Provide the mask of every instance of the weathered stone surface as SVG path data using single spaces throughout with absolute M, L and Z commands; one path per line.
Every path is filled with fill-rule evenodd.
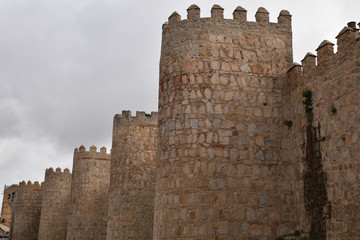
M 18 190 L 18 185 L 16 184 L 14 184 L 10 186 L 5 186 L 4 191 L 4 195 L 3 197 L 0 222 L 7 226 L 11 226 L 12 212 L 12 211 L 14 204 L 15 195 L 17 190 Z
M 11 239 L 22 240 L 26 240 L 38 238 L 40 220 L 41 208 L 42 203 L 43 191 L 42 187 L 37 181 L 33 184 L 29 180 L 27 184 L 24 181 L 19 183 L 19 187 L 15 195 L 14 205 L 12 214 L 11 229 L 10 231 Z
M 146 116 L 144 112 L 137 112 L 136 117 L 132 117 L 130 111 L 123 111 L 123 115 L 115 115 L 113 129 L 111 164 L 111 171 L 109 197 L 109 207 L 107 219 L 107 240 L 128 239 L 153 239 L 153 228 L 155 188 L 155 163 L 157 143 L 157 128 L 158 118 L 155 112 Z M 173 131 L 176 129 L 181 129 L 181 125 L 179 121 L 172 121 L 168 131 Z M 196 119 L 190 119 L 190 128 L 198 129 L 199 121 Z M 167 158 L 174 158 L 176 152 L 172 150 L 168 154 Z M 167 199 L 173 204 L 180 200 L 176 197 Z M 174 144 L 179 141 L 174 135 L 175 140 L 171 140 L 170 143 Z
M 259 7 L 255 22 L 246 22 L 246 10 L 240 7 L 235 10 L 233 20 L 223 19 L 223 9 L 216 4 L 212 9 L 211 18 L 200 18 L 200 10 L 195 4 L 188 8 L 188 19 L 183 20 L 175 11 L 169 18 L 169 23 L 163 25 L 162 51 L 160 65 L 159 98 L 159 119 L 156 113 L 149 116 L 140 111 L 134 118 L 128 110 L 114 117 L 113 140 L 110 171 L 110 156 L 102 150 L 99 154 L 93 146 L 88 153 L 82 146 L 75 154 L 67 240 L 73 240 L 108 239 L 154 239 L 158 240 L 179 239 L 227 239 L 268 240 L 300 230 L 311 239 L 347 240 L 360 238 L 360 166 L 359 162 L 360 148 L 360 116 L 359 111 L 360 93 L 360 41 L 358 30 L 353 27 L 345 27 L 337 37 L 337 53 L 331 42 L 325 41 L 320 44 L 316 55 L 308 53 L 300 64 L 292 63 L 291 14 L 285 10 L 281 11 L 277 23 L 270 23 L 268 10 Z M 14 239 L 26 240 L 37 237 L 41 200 L 43 211 L 41 218 L 39 239 L 58 239 L 53 233 L 55 222 L 61 227 L 67 220 L 65 216 L 58 221 L 55 213 L 66 210 L 64 197 L 67 191 L 56 186 L 43 192 L 39 185 L 21 183 L 13 209 L 12 220 Z
M 43 189 L 43 194 L 41 212 L 39 231 L 38 240 L 46 240 L 50 239 L 57 240 L 62 240 L 66 239 L 67 228 L 68 222 L 70 201 L 71 183 L 72 175 L 69 171 L 69 169 L 65 169 L 63 173 L 59 167 L 55 171 L 51 168 L 45 170 L 45 179 Z
M 289 93 L 284 100 L 285 104 L 282 109 L 283 115 L 283 120 L 291 120 L 295 123 L 288 132 L 288 139 L 287 144 L 283 145 L 284 151 L 281 157 L 290 160 L 294 173 L 293 177 L 295 201 L 295 214 L 299 220 L 297 229 L 307 229 L 310 233 L 310 239 L 355 239 L 360 238 L 360 232 L 351 227 L 360 223 L 360 216 L 352 217 L 353 209 L 360 209 L 359 194 L 351 191 L 360 187 L 360 167 L 358 161 L 360 154 L 358 131 L 360 125 L 359 104 L 359 98 L 360 86 L 359 82 L 360 70 L 357 62 L 360 58 L 360 41 L 354 31 L 344 31 L 337 37 L 338 43 L 338 51 L 334 55 L 333 44 L 324 40 L 317 50 L 317 65 L 315 65 L 315 55 L 307 55 L 304 59 L 301 74 L 294 75 L 291 70 L 288 74 L 288 89 Z M 312 105 L 309 111 L 305 111 L 304 106 L 299 105 L 304 101 L 303 93 L 310 89 L 312 93 Z M 309 116 L 311 116 L 308 112 L 313 112 L 309 123 Z M 310 146 L 306 152 L 305 146 Z M 321 166 L 313 170 L 317 166 Z
M 268 15 L 267 11 L 261 8 L 258 13 L 259 23 L 244 21 L 243 9 L 239 8 L 234 15 L 234 20 L 223 19 L 220 12 L 213 18 L 200 18 L 195 21 L 179 21 L 176 26 L 164 27 L 160 68 L 160 85 L 159 100 L 159 135 L 157 168 L 157 184 L 155 202 L 154 239 L 245 239 L 255 237 L 261 239 L 269 239 L 275 236 L 278 228 L 293 228 L 295 220 L 283 219 L 268 221 L 269 212 L 277 211 L 290 215 L 292 201 L 290 183 L 290 173 L 284 169 L 290 163 L 276 157 L 281 153 L 282 123 L 277 119 L 282 101 L 282 84 L 275 84 L 280 73 L 286 71 L 292 60 L 291 39 L 291 25 L 267 23 Z M 202 62 L 203 69 L 186 67 L 189 57 L 194 62 Z M 200 76 L 204 82 L 181 81 L 174 87 L 177 76 L 186 79 L 196 79 Z M 269 173 L 261 174 L 266 169 L 270 169 L 273 164 L 278 167 L 276 178 Z M 167 127 L 178 121 L 184 127 L 180 129 Z M 169 199 L 180 198 L 180 205 L 175 207 Z M 175 64 L 182 64 L 182 68 L 168 70 Z M 246 219 L 245 209 L 254 209 L 247 213 L 250 219 Z M 173 141 L 175 136 L 186 141 Z M 186 110 L 179 114 L 178 108 Z M 244 209 L 234 215 L 237 209 Z M 273 203 L 269 199 L 278 199 Z M 186 68 L 186 72 L 180 70 Z
M 77 239 L 81 240 L 90 239 L 105 240 L 106 238 L 107 215 L 108 201 L 108 194 L 110 182 L 110 168 L 111 164 L 110 155 L 106 153 L 106 148 L 102 147 L 98 153 L 95 146 L 91 146 L 89 151 L 86 151 L 84 146 L 80 146 L 80 148 L 74 150 L 73 171 L 72 176 L 73 174 L 71 185 L 69 219 L 68 217 L 67 234 L 66 239 L 69 240 Z

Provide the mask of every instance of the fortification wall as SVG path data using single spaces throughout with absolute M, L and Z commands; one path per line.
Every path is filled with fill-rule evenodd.
M 157 125 L 158 121 L 157 112 L 152 112 L 150 116 L 142 112 L 136 112 L 136 117 L 132 117 L 130 111 L 123 111 L 121 115 L 117 114 L 114 118 L 112 144 L 112 154 L 109 198 L 109 206 L 107 239 L 111 240 L 120 239 L 130 239 L 145 240 L 153 238 L 153 228 L 155 184 L 155 165 L 157 142 Z
M 65 240 L 66 238 L 68 220 L 69 212 L 70 196 L 71 186 L 71 180 L 72 176 L 69 169 L 64 169 L 63 173 L 60 168 L 56 168 L 56 172 L 51 168 L 45 170 L 45 179 L 43 189 L 44 189 L 43 194 L 40 222 L 38 240 Z
M 11 239 L 16 240 L 26 240 L 33 239 L 38 237 L 39 229 L 40 217 L 42 200 L 43 190 L 41 185 L 37 181 L 33 184 L 29 180 L 27 184 L 23 181 L 19 183 L 18 190 L 15 195 L 15 200 L 13 210 L 13 217 L 11 231 Z
M 295 216 L 299 216 L 298 229 L 304 229 L 310 232 L 310 239 L 360 239 L 360 203 L 359 199 L 360 175 L 359 157 L 360 153 L 359 135 L 360 121 L 359 105 L 360 101 L 360 46 L 359 31 L 353 27 L 345 27 L 337 37 L 338 52 L 334 53 L 333 44 L 328 41 L 323 41 L 317 49 L 317 56 L 309 52 L 302 61 L 302 66 L 295 63 L 288 73 L 288 94 L 285 99 L 282 114 L 283 120 L 292 121 L 294 126 L 287 128 L 287 138 L 283 139 L 284 158 L 291 160 L 294 168 L 294 176 Z M 355 26 L 354 22 L 348 26 Z
M 18 184 L 14 184 L 10 186 L 5 188 L 4 190 L 4 194 L 2 203 L 1 218 L 0 223 L 10 226 L 11 225 L 11 221 L 12 209 L 13 208 L 15 195 L 18 188 Z
M 277 23 L 270 23 L 268 11 L 261 7 L 256 14 L 256 22 L 246 22 L 246 11 L 239 6 L 234 12 L 234 19 L 223 19 L 223 9 L 216 5 L 211 9 L 211 18 L 200 18 L 200 9 L 193 4 L 188 10 L 188 18 L 182 21 L 177 13 L 172 14 L 163 28 L 160 69 L 159 110 L 159 137 L 157 171 L 157 182 L 154 225 L 154 239 L 269 239 L 293 229 L 291 210 L 293 202 L 290 182 L 291 175 L 289 162 L 280 158 L 282 133 L 282 123 L 279 116 L 282 99 L 282 81 L 278 77 L 292 62 L 292 46 L 291 15 L 286 11 L 281 11 Z
M 108 193 L 110 181 L 110 169 L 111 163 L 110 154 L 106 154 L 106 148 L 102 147 L 98 153 L 95 146 L 90 146 L 90 151 L 86 151 L 84 146 L 80 146 L 80 148 L 74 150 L 73 168 L 70 199 L 70 214 L 68 220 L 67 235 L 66 240 L 85 240 L 94 239 L 99 240 L 106 239 L 107 211 Z

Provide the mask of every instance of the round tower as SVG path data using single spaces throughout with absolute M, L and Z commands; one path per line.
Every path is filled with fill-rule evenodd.
M 289 216 L 291 212 L 291 197 L 289 164 L 280 158 L 283 123 L 278 118 L 282 94 L 282 86 L 281 73 L 286 73 L 287 68 L 292 62 L 292 44 L 291 15 L 286 11 L 281 12 L 277 23 L 269 23 L 269 12 L 260 7 L 256 15 L 256 22 L 246 21 L 246 10 L 238 6 L 234 12 L 234 19 L 224 19 L 222 7 L 216 5 L 211 9 L 211 18 L 200 18 L 200 9 L 193 5 L 188 10 L 188 19 L 182 20 L 179 14 L 173 13 L 163 27 L 160 67 L 159 96 L 159 135 L 154 226 L 154 239 L 268 239 L 284 232 L 293 231 Z
M 106 240 L 107 204 L 108 199 L 107 196 L 109 188 L 110 178 L 110 164 L 111 166 L 110 154 L 106 154 L 106 148 L 102 147 L 98 153 L 95 146 L 90 146 L 90 151 L 86 151 L 85 146 L 80 146 L 80 148 L 74 150 L 73 170 L 72 177 L 70 199 L 70 212 L 68 220 L 67 235 L 66 240 L 86 240 L 91 239 L 102 240 Z
M 59 167 L 54 172 L 53 167 L 45 170 L 45 176 L 43 196 L 39 232 L 38 240 L 62 240 L 66 239 L 66 232 L 68 220 L 70 199 L 71 181 L 72 175 L 66 167 L 63 173 Z
M 112 143 L 111 170 L 109 200 L 109 207 L 108 222 L 107 239 L 111 240 L 124 239 L 153 239 L 153 228 L 155 184 L 155 165 L 157 142 L 157 124 L 158 120 L 157 113 L 153 112 L 149 116 L 143 112 L 137 112 L 135 117 L 132 117 L 130 111 L 123 111 L 122 115 L 118 114 L 114 118 Z
M 19 187 L 15 195 L 15 203 L 13 209 L 12 215 L 11 232 L 11 239 L 18 240 L 26 240 L 38 238 L 40 218 L 43 190 L 41 185 L 37 181 L 32 184 L 30 180 L 26 183 L 27 182 L 23 181 L 19 183 Z

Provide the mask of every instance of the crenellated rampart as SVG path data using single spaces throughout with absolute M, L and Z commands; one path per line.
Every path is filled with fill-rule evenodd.
M 222 65 L 231 71 L 239 71 L 240 66 L 244 70 L 249 73 L 277 76 L 284 67 L 288 67 L 292 62 L 292 47 L 291 16 L 288 11 L 282 10 L 278 18 L 278 23 L 273 23 L 269 22 L 269 14 L 265 8 L 259 8 L 256 14 L 256 22 L 246 21 L 246 10 L 239 6 L 234 12 L 234 19 L 223 19 L 223 9 L 219 6 L 215 5 L 211 11 L 212 18 L 200 18 L 200 9 L 193 5 L 188 10 L 188 18 L 181 21 L 181 17 L 176 11 L 169 17 L 168 22 L 163 25 L 161 62 L 166 62 L 168 58 L 175 57 L 178 61 L 165 70 L 160 69 L 160 82 L 163 78 L 163 74 L 168 75 L 173 75 L 180 68 L 183 73 L 206 71 L 206 67 L 203 62 L 196 60 L 199 59 L 207 61 L 209 55 L 207 52 L 211 50 L 203 47 L 209 41 L 215 45 L 221 45 L 225 48 L 231 47 L 230 56 L 232 59 L 231 64 L 225 55 L 228 51 L 223 51 L 221 55 L 214 48 L 212 53 L 216 55 L 223 63 L 218 62 L 213 64 L 219 65 L 220 70 Z M 273 53 L 263 53 L 268 48 L 274 50 Z M 273 61 L 277 64 L 271 64 L 267 61 Z M 281 54 L 279 50 L 286 52 Z M 170 51 L 172 55 L 167 56 Z M 271 54 L 271 58 L 266 56 Z M 264 35 L 268 38 L 263 39 Z M 183 59 L 186 63 L 182 64 Z
M 302 61 L 302 64 L 294 63 L 287 72 L 290 79 L 289 82 L 290 87 L 295 87 L 306 84 L 308 81 L 313 80 L 317 77 L 322 77 L 332 72 L 336 68 L 341 69 L 341 65 L 348 66 L 349 61 L 356 60 L 359 54 L 360 37 L 359 33 L 359 29 L 356 28 L 355 22 L 350 22 L 347 26 L 342 29 L 336 37 L 337 39 L 337 52 L 334 53 L 334 44 L 327 40 L 323 41 L 316 50 L 318 54 L 307 53 Z M 310 77 L 310 79 L 305 80 L 306 77 Z
M 359 112 L 360 72 L 360 43 L 359 32 L 354 21 L 341 30 L 337 37 L 337 53 L 334 52 L 334 44 L 326 40 L 322 42 L 316 50 L 317 55 L 308 52 L 302 61 L 302 65 L 294 64 L 288 72 L 288 94 L 285 99 L 282 114 L 283 119 L 293 121 L 293 126 L 287 130 L 289 138 L 284 145 L 284 158 L 291 159 L 294 170 L 294 192 L 296 209 L 301 229 L 307 229 L 310 233 L 310 239 L 355 239 L 360 238 L 359 232 L 355 230 L 360 224 L 360 215 L 353 212 L 360 208 L 359 194 L 356 190 L 359 186 L 360 179 L 358 157 L 360 153 L 359 140 L 360 116 Z
M 74 160 L 79 160 L 90 159 L 103 160 L 108 161 L 110 157 L 111 156 L 107 153 L 107 149 L 104 147 L 100 148 L 100 151 L 98 152 L 96 147 L 93 144 L 90 148 L 89 151 L 86 151 L 86 149 L 82 144 L 79 148 L 75 148 L 74 151 Z
M 139 124 L 146 124 L 144 125 L 151 124 L 149 125 L 157 124 L 158 118 L 158 113 L 156 112 L 152 112 L 151 114 L 147 114 L 144 112 L 140 111 L 136 111 L 136 116 L 132 116 L 131 111 L 122 111 L 122 114 L 116 114 L 114 117 L 114 126 L 120 126 L 124 124 L 134 123 Z
M 53 167 L 45 170 L 45 179 L 43 189 L 44 189 L 43 194 L 40 222 L 39 233 L 38 240 L 62 240 L 66 239 L 67 228 L 69 213 L 71 182 L 72 176 L 70 172 L 67 168 L 62 171 L 58 167 L 54 172 Z
M 215 4 L 211 10 L 211 17 L 201 18 L 200 15 L 200 8 L 195 4 L 190 6 L 187 10 L 187 18 L 182 20 L 180 15 L 177 12 L 173 12 L 169 17 L 168 21 L 162 26 L 165 28 L 177 25 L 177 27 L 182 25 L 178 24 L 185 24 L 192 21 L 201 21 L 203 22 L 208 21 L 224 22 L 222 21 L 232 22 L 237 25 L 240 21 L 242 25 L 243 24 L 251 24 L 253 25 L 258 24 L 260 25 L 266 23 L 275 24 L 288 25 L 288 27 L 291 27 L 291 17 L 290 13 L 286 10 L 282 10 L 279 15 L 277 23 L 269 23 L 269 13 L 266 9 L 262 7 L 258 8 L 258 9 L 255 15 L 256 22 L 247 21 L 247 10 L 240 6 L 237 7 L 233 12 L 233 19 L 224 19 L 224 13 L 223 15 L 224 9 L 220 6 Z

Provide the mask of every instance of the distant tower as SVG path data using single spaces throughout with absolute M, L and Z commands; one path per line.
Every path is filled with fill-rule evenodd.
M 157 141 L 157 113 L 153 112 L 151 115 L 147 115 L 143 112 L 137 112 L 136 117 L 132 117 L 130 111 L 123 111 L 121 115 L 117 114 L 114 118 L 112 145 L 112 161 L 110 182 L 109 205 L 107 240 L 134 239 L 143 240 L 152 239 L 153 225 L 153 217 L 155 185 L 155 165 Z
M 90 146 L 90 151 L 85 151 L 85 146 L 80 146 L 80 148 L 74 150 L 73 170 L 72 177 L 70 201 L 70 212 L 67 230 L 67 240 L 90 240 L 88 239 L 101 240 L 106 239 L 107 197 L 110 180 L 110 164 L 111 166 L 110 154 L 106 154 L 106 148 L 102 147 L 98 153 L 95 146 Z
M 4 190 L 4 194 L 3 198 L 0 222 L 1 223 L 6 225 L 9 226 L 11 225 L 11 221 L 12 209 L 14 205 L 14 201 L 16 192 L 18 188 L 18 184 L 14 184 L 10 186 L 6 186 L 5 184 Z
M 45 176 L 43 196 L 39 232 L 38 240 L 62 240 L 66 239 L 66 232 L 68 220 L 70 199 L 71 181 L 71 174 L 68 169 L 65 169 L 63 173 L 60 168 L 57 168 L 55 172 L 51 167 L 50 169 L 46 169 Z
M 27 184 L 23 181 L 19 183 L 18 190 L 15 195 L 15 203 L 13 209 L 13 217 L 11 231 L 11 240 L 26 240 L 38 238 L 41 208 L 43 191 L 42 186 L 41 187 L 38 181 L 33 184 L 29 180 Z
M 290 231 L 293 226 L 290 218 L 292 199 L 289 164 L 280 158 L 283 123 L 278 117 L 282 98 L 282 81 L 277 77 L 285 72 L 292 62 L 292 44 L 291 15 L 286 11 L 281 11 L 277 23 L 269 23 L 269 13 L 263 8 L 259 8 L 256 14 L 256 22 L 246 21 L 246 10 L 239 6 L 233 13 L 235 19 L 224 19 L 222 7 L 213 5 L 210 18 L 200 18 L 200 10 L 195 4 L 188 9 L 188 19 L 184 20 L 175 11 L 163 27 L 160 67 L 159 106 L 159 136 L 154 227 L 154 239 L 270 239 L 280 233 Z

